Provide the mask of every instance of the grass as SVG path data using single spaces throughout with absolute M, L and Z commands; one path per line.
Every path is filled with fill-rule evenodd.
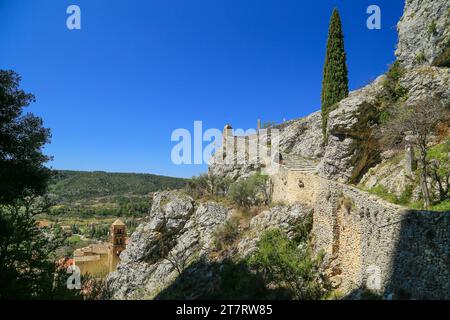
M 376 195 L 385 200 L 392 203 L 397 204 L 398 202 L 398 197 L 388 191 L 385 186 L 381 185 L 378 185 L 367 191 L 370 193 Z
M 444 201 L 430 207 L 430 210 L 435 211 L 437 211 L 450 212 L 450 199 L 448 199 Z

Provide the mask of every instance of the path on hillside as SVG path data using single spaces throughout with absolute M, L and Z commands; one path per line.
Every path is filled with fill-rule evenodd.
M 289 154 L 283 154 L 283 163 L 289 171 L 294 171 L 308 173 L 316 173 L 317 171 L 317 164 L 313 161 L 297 155 Z

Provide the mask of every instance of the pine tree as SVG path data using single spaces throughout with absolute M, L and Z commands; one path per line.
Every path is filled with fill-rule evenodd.
M 349 91 L 348 86 L 348 72 L 346 62 L 346 55 L 344 45 L 344 38 L 340 16 L 338 10 L 335 8 L 331 17 L 328 37 L 326 57 L 323 74 L 322 91 L 322 127 L 325 139 L 326 141 L 327 133 L 327 126 L 329 113 L 335 108 L 337 103 L 348 96 Z

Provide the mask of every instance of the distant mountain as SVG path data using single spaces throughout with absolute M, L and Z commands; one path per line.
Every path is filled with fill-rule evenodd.
M 50 192 L 59 204 L 87 203 L 99 198 L 136 197 L 146 196 L 148 193 L 168 189 L 178 189 L 183 188 L 187 180 L 186 179 L 148 174 L 122 173 L 110 173 L 98 171 L 93 172 L 75 171 L 57 171 L 56 175 L 53 179 L 50 185 Z

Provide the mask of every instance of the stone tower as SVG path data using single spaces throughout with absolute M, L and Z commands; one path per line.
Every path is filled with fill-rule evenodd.
M 126 228 L 124 223 L 118 218 L 111 226 L 110 232 L 111 248 L 111 269 L 114 270 L 119 260 L 119 256 L 121 252 L 125 250 L 126 246 Z
M 230 124 L 226 124 L 223 130 L 222 135 L 222 160 L 225 160 L 227 156 L 227 151 L 232 157 L 233 153 L 233 147 L 232 149 L 233 143 L 233 129 Z

